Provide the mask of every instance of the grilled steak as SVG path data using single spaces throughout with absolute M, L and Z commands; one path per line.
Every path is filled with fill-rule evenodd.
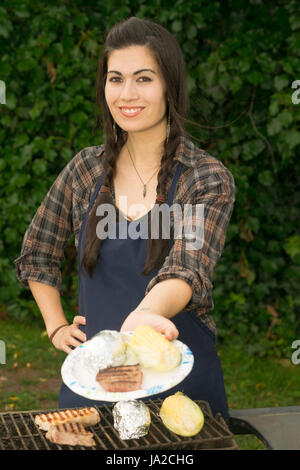
M 142 380 L 143 376 L 142 369 L 140 363 L 135 365 L 112 367 L 100 370 L 97 374 L 96 379 L 100 384 L 104 390 L 111 392 L 127 392 L 141 389 Z
M 66 422 L 61 424 L 51 424 L 47 433 L 46 434 L 46 438 L 52 442 L 58 444 L 69 445 L 73 446 L 78 445 L 91 447 L 96 445 L 96 444 L 93 438 L 93 434 L 85 429 L 83 425 L 79 423 Z
M 64 411 L 60 411 L 46 414 L 40 414 L 35 417 L 35 423 L 39 428 L 43 430 L 48 431 L 51 425 L 54 424 L 54 425 L 66 423 L 79 423 L 86 426 L 94 425 L 100 421 L 100 416 L 98 412 L 95 408 L 89 407 L 78 409 L 69 409 Z

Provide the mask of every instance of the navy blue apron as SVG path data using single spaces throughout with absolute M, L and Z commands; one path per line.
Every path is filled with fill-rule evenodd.
M 83 255 L 86 223 L 89 212 L 99 192 L 103 178 L 102 174 L 92 198 L 80 230 L 78 249 L 79 277 L 79 315 L 86 316 L 86 325 L 79 328 L 86 333 L 88 339 L 101 330 L 109 329 L 119 331 L 128 314 L 134 310 L 144 297 L 147 285 L 158 272 L 157 268 L 153 269 L 150 274 L 145 276 L 141 274 L 146 259 L 147 239 L 143 238 L 132 239 L 130 236 L 118 238 L 121 224 L 125 224 L 126 231 L 130 222 L 124 218 L 115 224 L 117 238 L 108 238 L 103 241 L 100 253 L 100 263 L 96 264 L 92 278 L 80 266 Z M 208 401 L 214 415 L 219 412 L 223 415 L 224 419 L 228 420 L 228 409 L 221 365 L 215 347 L 215 335 L 199 318 L 194 310 L 177 313 L 172 319 L 179 332 L 178 339 L 189 346 L 194 356 L 194 365 L 191 372 L 183 382 L 165 392 L 150 397 L 154 398 L 164 398 L 180 390 L 191 398 Z M 108 402 L 87 399 L 75 393 L 62 383 L 59 398 L 59 408 L 101 405 Z M 179 161 L 168 195 L 168 205 L 172 206 L 175 187 L 183 166 Z M 132 222 L 137 223 L 144 217 L 148 217 L 149 213 Z M 170 249 L 174 241 L 171 237 L 170 244 Z

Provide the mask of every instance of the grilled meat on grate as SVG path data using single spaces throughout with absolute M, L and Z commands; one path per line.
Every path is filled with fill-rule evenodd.
M 95 408 L 89 407 L 78 409 L 71 409 L 63 411 L 59 411 L 51 413 L 44 414 L 40 414 L 35 417 L 35 423 L 39 428 L 43 430 L 48 431 L 51 425 L 54 425 L 66 423 L 79 423 L 83 425 L 88 426 L 96 424 L 100 421 L 100 416 L 98 412 Z
M 46 434 L 46 438 L 52 442 L 57 444 L 70 445 L 72 446 L 79 445 L 90 447 L 96 445 L 93 438 L 93 434 L 85 429 L 83 425 L 79 423 L 66 422 L 61 424 L 51 424 L 47 433 Z

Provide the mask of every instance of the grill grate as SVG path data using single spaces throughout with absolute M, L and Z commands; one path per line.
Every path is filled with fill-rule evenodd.
M 209 404 L 201 400 L 194 400 L 203 410 L 205 420 L 203 428 L 195 437 L 181 437 L 170 431 L 163 424 L 159 416 L 159 412 L 163 399 L 147 400 L 145 404 L 149 407 L 151 415 L 151 424 L 148 434 L 138 439 L 122 440 L 114 426 L 112 411 L 114 404 L 105 405 L 97 408 L 101 417 L 100 423 L 89 428 L 93 435 L 97 446 L 88 449 L 113 450 L 129 450 L 190 449 L 236 449 L 237 445 L 233 435 L 220 415 L 213 417 Z M 34 419 L 37 414 L 52 412 L 57 410 L 35 411 L 0 413 L 0 450 L 34 450 L 87 449 L 86 447 L 80 446 L 57 445 L 46 439 L 45 432 L 39 429 L 34 423 Z

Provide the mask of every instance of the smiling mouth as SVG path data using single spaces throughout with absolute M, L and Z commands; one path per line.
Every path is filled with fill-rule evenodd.
M 121 107 L 119 108 L 122 114 L 123 115 L 127 117 L 132 117 L 137 115 L 141 113 L 144 108 L 140 107 L 136 107 L 128 108 Z

